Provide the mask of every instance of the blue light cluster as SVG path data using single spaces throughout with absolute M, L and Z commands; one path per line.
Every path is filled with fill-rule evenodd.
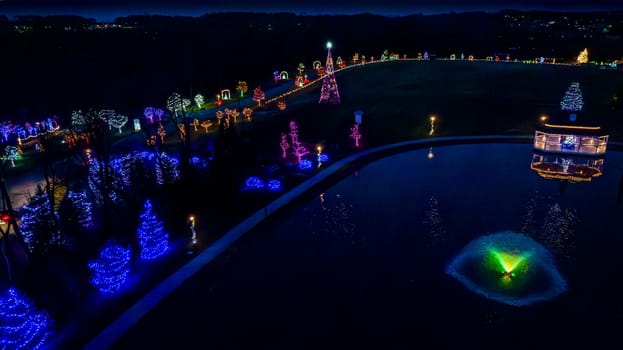
M 308 170 L 313 168 L 313 164 L 312 161 L 304 159 L 305 160 L 301 160 L 298 166 L 300 170 Z
M 252 176 L 247 179 L 245 183 L 246 187 L 244 188 L 249 189 L 260 189 L 264 188 L 264 181 L 258 177 L 254 176 Z
M 140 248 L 140 256 L 142 260 L 154 260 L 160 257 L 166 253 L 169 247 L 168 239 L 168 235 L 164 230 L 164 226 L 162 221 L 157 219 L 156 215 L 153 212 L 153 208 L 150 200 L 146 200 L 144 204 L 144 210 L 139 216 L 140 225 L 137 231 L 138 240 Z
M 163 152 L 160 154 L 159 158 L 155 163 L 157 183 L 160 185 L 167 184 L 171 184 L 176 182 L 180 180 L 179 161 L 177 158 L 170 157 Z
M 320 162 L 325 162 L 329 161 L 329 157 L 326 154 L 322 153 L 318 155 L 317 160 L 320 164 Z
M 92 276 L 90 281 L 102 294 L 107 295 L 113 294 L 119 290 L 126 280 L 129 274 L 131 252 L 129 248 L 126 248 L 114 243 L 109 242 L 102 248 L 98 257 L 88 263 L 88 267 L 92 270 Z
M 282 186 L 281 181 L 274 179 L 273 180 L 269 180 L 266 187 L 270 191 L 278 191 L 282 190 Z
M 0 348 L 5 349 L 37 349 L 44 345 L 44 344 L 52 332 L 52 322 L 47 313 L 43 311 L 37 311 L 30 300 L 23 296 L 15 288 L 9 288 L 0 298 Z
M 77 221 L 84 229 L 88 229 L 93 228 L 92 204 L 88 199 L 86 191 L 84 190 L 77 192 L 70 190 L 67 195 L 67 197 L 71 202 L 72 205 L 75 209 L 77 216 Z

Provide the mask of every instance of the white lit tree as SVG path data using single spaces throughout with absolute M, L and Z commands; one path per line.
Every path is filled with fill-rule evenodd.
M 11 164 L 11 167 L 15 167 L 15 160 L 20 159 L 21 157 L 20 152 L 18 147 L 14 146 L 6 146 L 3 152 L 2 159 L 9 160 Z
M 177 113 L 182 111 L 182 100 L 181 96 L 177 93 L 173 93 L 167 100 L 167 109 L 172 112 L 177 117 Z
M 128 117 L 124 115 L 118 114 L 114 114 L 108 118 L 108 125 L 119 130 L 119 133 L 123 133 L 122 132 L 121 128 L 127 123 L 128 119 Z
M 182 99 L 182 107 L 184 111 L 188 110 L 188 108 L 191 104 L 191 100 L 189 99 Z
M 579 82 L 573 82 L 568 89 L 565 94 L 560 104 L 562 110 L 571 111 L 581 111 L 583 107 L 583 102 L 582 93 L 580 89 Z
M 201 109 L 203 106 L 205 102 L 204 96 L 200 94 L 197 94 L 194 98 L 194 100 L 198 108 Z

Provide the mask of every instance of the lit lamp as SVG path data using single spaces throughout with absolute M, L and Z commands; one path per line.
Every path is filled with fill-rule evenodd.
M 430 129 L 429 136 L 432 136 L 434 132 L 434 124 L 436 120 L 436 117 L 437 116 L 433 115 L 429 117 L 430 123 Z
M 329 40 L 326 45 L 327 49 L 331 49 L 332 48 L 332 44 Z
M 434 158 L 434 153 L 432 151 L 432 147 L 430 147 L 429 151 L 427 157 L 428 155 L 428 159 L 430 159 Z
M 191 231 L 191 239 L 193 246 L 197 244 L 198 240 L 197 238 L 196 227 L 196 222 L 195 217 L 191 215 L 189 218 Z
M 544 124 L 548 118 L 546 115 L 542 115 L 540 118 L 540 121 Z

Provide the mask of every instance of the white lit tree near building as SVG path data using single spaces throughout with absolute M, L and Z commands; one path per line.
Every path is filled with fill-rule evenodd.
M 157 218 L 150 200 L 146 200 L 144 203 L 144 208 L 139 218 L 140 225 L 137 231 L 137 236 L 140 249 L 140 256 L 142 260 L 154 260 L 160 257 L 166 253 L 169 245 L 168 240 L 168 234 L 165 232 L 163 222 Z
M 96 259 L 89 261 L 88 266 L 92 273 L 90 281 L 103 295 L 110 295 L 116 293 L 125 282 L 129 274 L 131 253 L 130 249 L 111 242 L 107 242 L 100 252 Z
M 13 287 L 11 287 L 0 295 L 0 349 L 38 349 L 42 347 L 52 332 L 53 327 L 53 323 L 46 311 L 39 311 L 35 308 L 34 303 Z
M 111 127 L 119 129 L 119 133 L 123 133 L 122 132 L 121 128 L 127 123 L 128 119 L 128 117 L 123 115 L 117 114 L 115 114 L 110 116 L 108 120 L 108 125 Z
M 583 107 L 583 102 L 582 93 L 580 89 L 579 82 L 573 82 L 568 89 L 562 99 L 561 103 L 561 109 L 567 111 L 581 111 Z

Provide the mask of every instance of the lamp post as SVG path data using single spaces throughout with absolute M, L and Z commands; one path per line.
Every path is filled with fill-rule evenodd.
M 430 129 L 429 136 L 432 136 L 434 132 L 434 125 L 436 120 L 436 116 L 434 115 L 433 115 L 429 117 L 430 123 Z

